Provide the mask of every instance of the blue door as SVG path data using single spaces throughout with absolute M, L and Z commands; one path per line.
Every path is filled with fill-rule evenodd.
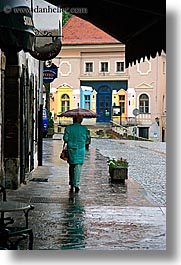
M 110 88 L 107 86 L 101 86 L 98 91 L 97 98 L 96 103 L 97 101 L 97 112 L 100 116 L 97 118 L 97 122 L 110 122 L 111 118 L 111 114 L 112 98 L 112 93 L 111 88 Z

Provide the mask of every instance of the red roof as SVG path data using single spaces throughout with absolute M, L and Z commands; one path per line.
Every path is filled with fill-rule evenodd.
M 68 21 L 63 27 L 63 37 L 62 41 L 63 45 L 80 44 L 78 45 L 85 44 L 117 44 L 121 42 L 119 41 L 100 29 L 89 22 L 82 19 L 73 15 L 72 15 L 70 19 Z

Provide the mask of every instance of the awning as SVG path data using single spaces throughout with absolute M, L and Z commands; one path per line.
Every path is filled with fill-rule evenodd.
M 95 3 L 88 0 L 79 0 L 75 1 L 71 0 L 48 0 L 48 2 L 66 9 L 67 11 L 84 19 L 92 23 L 117 39 L 126 45 L 126 65 L 138 61 L 146 56 L 149 60 L 150 56 L 154 58 L 157 53 L 161 54 L 162 50 L 166 52 L 166 0 L 153 1 L 151 0 L 146 1 L 124 0 L 100 0 Z

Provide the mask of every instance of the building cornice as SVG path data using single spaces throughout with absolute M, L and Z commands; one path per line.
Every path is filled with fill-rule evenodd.
M 123 81 L 128 80 L 128 75 L 124 74 L 126 75 L 116 76 L 111 76 L 113 75 L 109 76 L 110 75 L 94 76 L 95 77 L 91 76 L 86 76 L 82 75 L 78 78 L 82 81 Z
M 56 57 L 60 57 L 58 56 L 61 55 L 62 51 L 73 50 L 81 50 L 81 52 L 87 51 L 92 52 L 94 51 L 95 52 L 96 50 L 100 52 L 101 51 L 109 51 L 110 53 L 110 49 L 114 51 L 125 52 L 125 45 L 123 44 L 99 44 L 83 45 L 75 45 L 71 44 L 73 45 L 62 45 L 62 49 L 60 54 Z

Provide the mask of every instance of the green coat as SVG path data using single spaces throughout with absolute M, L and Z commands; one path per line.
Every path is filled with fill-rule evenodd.
M 85 155 L 85 147 L 86 143 L 90 138 L 87 127 L 82 125 L 79 123 L 73 123 L 75 124 L 68 125 L 65 129 L 63 139 L 67 144 L 68 153 L 69 157 L 68 163 L 71 164 L 82 164 L 84 163 Z

